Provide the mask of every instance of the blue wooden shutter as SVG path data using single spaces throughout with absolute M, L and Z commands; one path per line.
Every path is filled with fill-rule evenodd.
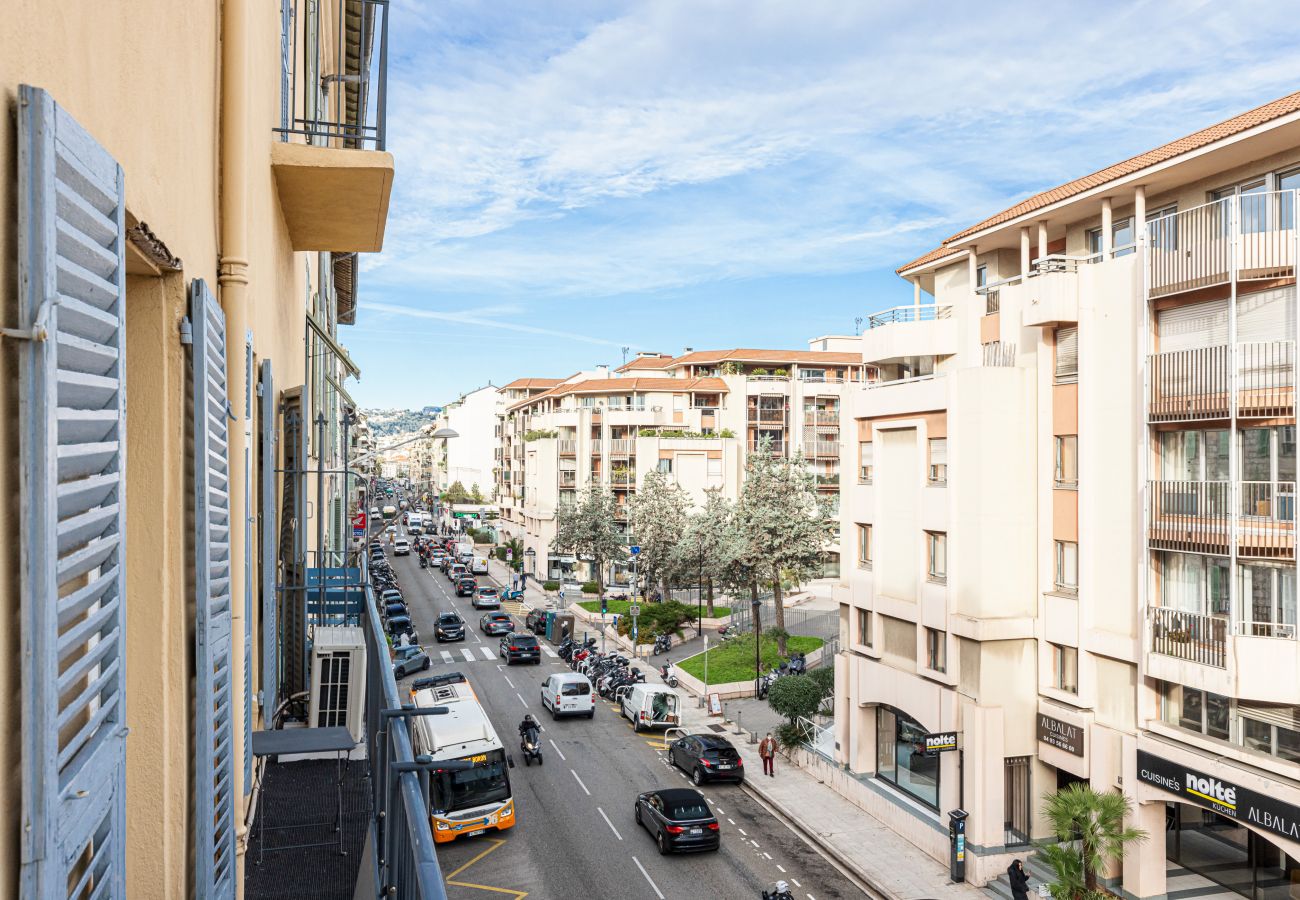
M 23 84 L 19 98 L 19 327 L 42 326 L 43 338 L 19 343 L 20 470 L 22 749 L 21 897 L 37 900 L 87 896 L 125 898 L 125 517 L 125 259 L 124 176 L 118 163 L 44 91 Z
M 277 522 L 277 508 L 279 497 L 277 489 L 277 447 L 278 395 L 275 391 L 271 360 L 264 360 L 261 365 L 261 459 L 262 519 L 260 527 L 261 629 L 262 668 L 261 687 L 264 726 L 271 729 L 279 695 L 278 667 L 279 645 L 277 618 L 278 598 L 276 590 L 279 540 Z
M 224 313 L 203 280 L 191 282 L 190 315 L 192 330 L 193 438 L 195 499 L 196 719 L 195 777 L 196 781 L 195 845 L 196 899 L 205 900 L 235 897 L 235 831 L 232 690 L 232 598 L 230 546 L 229 445 L 230 410 L 227 395 L 226 341 Z

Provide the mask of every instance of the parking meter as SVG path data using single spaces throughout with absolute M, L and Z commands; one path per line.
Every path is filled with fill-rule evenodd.
M 954 809 L 949 812 L 950 862 L 950 878 L 955 883 L 965 882 L 965 846 L 966 840 L 965 836 L 967 811 L 960 809 Z

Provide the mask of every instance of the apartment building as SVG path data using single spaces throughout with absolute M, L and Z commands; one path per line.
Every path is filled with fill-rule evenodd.
M 0 394 L 0 488 L 8 498 L 0 607 L 12 626 L 0 675 L 0 804 L 6 820 L 0 848 L 0 898 L 232 898 L 243 893 L 247 826 L 256 802 L 251 733 L 271 725 L 280 698 L 304 689 L 305 573 L 345 547 L 346 490 L 336 471 L 344 453 L 345 378 L 357 373 L 338 337 L 356 308 L 357 253 L 381 249 L 394 161 L 383 149 L 383 100 L 361 88 L 381 82 L 387 4 L 366 0 L 287 0 L 273 12 L 245 0 L 211 3 L 53 4 L 17 0 L 0 35 L 0 85 L 8 111 L 0 125 L 0 277 L 6 301 L 0 363 L 9 375 Z
M 499 419 L 504 403 L 500 389 L 490 384 L 464 394 L 445 406 L 436 423 L 436 428 L 450 428 L 458 434 L 455 438 L 440 438 L 432 440 L 437 471 L 436 490 L 440 491 L 459 481 L 468 491 L 477 486 L 485 499 L 491 500 L 496 489 L 496 455 Z
M 850 774 L 841 787 L 939 859 L 948 858 L 947 811 L 967 809 L 968 873 L 978 882 L 995 876 L 1033 840 L 1050 836 L 1040 815 L 1043 794 L 1077 780 L 1126 794 L 1150 840 L 1130 848 L 1112 880 L 1128 896 L 1291 896 L 1300 878 L 1300 659 L 1295 607 L 1295 200 L 1300 181 L 1300 94 L 1295 94 L 1036 196 L 970 227 L 898 270 L 914 287 L 914 303 L 870 315 L 861 342 L 863 361 L 879 368 L 880 380 L 852 390 L 846 402 L 857 433 L 855 475 L 842 504 L 842 541 L 857 553 L 839 583 L 844 651 L 837 660 L 836 760 Z M 955 732 L 957 752 L 926 752 L 926 736 Z
M 541 391 L 515 382 L 503 389 L 507 405 L 502 421 L 503 476 L 508 476 L 510 498 L 502 503 L 502 518 L 515 526 L 525 545 L 526 562 L 538 578 L 581 582 L 593 577 L 587 562 L 551 550 L 558 509 L 590 484 L 603 484 L 613 491 L 622 509 L 648 471 L 668 472 L 698 505 L 703 503 L 705 490 L 721 488 L 728 497 L 737 497 L 747 455 L 763 445 L 778 454 L 802 453 L 816 476 L 819 490 L 835 505 L 839 499 L 841 460 L 840 418 L 845 387 L 868 377 L 858 352 L 737 350 L 689 351 L 678 357 L 655 353 L 640 354 L 610 376 L 581 373 Z M 839 577 L 840 547 L 827 548 L 825 577 Z M 620 564 L 611 572 L 613 584 L 627 579 Z

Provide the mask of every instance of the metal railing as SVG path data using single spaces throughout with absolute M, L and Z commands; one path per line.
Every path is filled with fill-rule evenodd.
M 1227 618 L 1162 607 L 1154 607 L 1149 610 L 1152 647 L 1152 652 L 1219 668 L 1226 668 Z
M 628 456 L 632 454 L 636 443 L 630 439 L 612 439 L 610 442 L 610 452 L 612 456 Z
M 1239 484 L 1239 501 L 1238 538 L 1239 554 L 1246 557 L 1295 559 L 1295 554 L 1296 482 L 1266 482 L 1244 481 Z
M 952 304 L 928 304 L 899 306 L 868 316 L 867 322 L 868 330 L 892 324 L 941 320 L 950 318 L 953 310 Z
M 577 473 L 573 470 L 560 470 L 558 480 L 560 488 L 571 487 L 576 487 L 577 479 Z
M 838 410 L 818 410 L 813 412 L 805 412 L 804 420 L 806 425 L 823 425 L 838 426 L 840 418 Z
M 815 457 L 834 457 L 838 458 L 840 454 L 840 443 L 831 441 L 811 441 L 805 443 L 805 450 L 807 455 Z
M 558 453 L 562 456 L 571 456 L 576 455 L 577 441 L 573 439 L 563 439 L 558 442 Z
M 751 374 L 747 376 L 747 380 L 762 382 L 788 382 L 791 378 L 787 375 L 761 374 Z
M 776 455 L 784 455 L 787 451 L 788 444 L 783 441 L 776 441 L 752 440 L 747 443 L 748 451 L 752 453 L 761 451 L 765 448 L 770 453 Z
M 609 484 L 616 486 L 625 486 L 634 483 L 635 477 L 633 473 L 629 470 L 619 470 L 617 469 L 610 472 Z
M 1156 480 L 1149 482 L 1150 511 L 1149 540 L 1152 547 L 1180 551 L 1226 554 L 1228 550 L 1231 504 L 1229 483 L 1225 481 Z
M 836 384 L 841 384 L 846 383 L 847 379 L 837 376 L 818 376 L 806 375 L 801 371 L 797 380 L 803 383 Z
M 1246 418 L 1293 418 L 1295 414 L 1295 343 L 1291 341 L 1243 342 L 1237 345 L 1238 395 L 1238 416 Z
M 748 422 L 753 423 L 785 424 L 788 414 L 787 410 L 780 408 L 766 408 L 750 407 L 747 412 Z
M 994 341 L 982 346 L 982 367 L 1014 367 L 1016 363 L 1017 345 L 1013 342 Z
M 393 769 L 415 763 L 408 724 L 403 718 L 383 715 L 385 710 L 399 710 L 403 704 L 396 685 L 372 587 L 366 583 L 366 607 L 363 619 L 367 663 L 365 705 L 367 756 L 371 769 L 370 785 L 374 817 L 370 832 L 373 866 L 368 872 L 363 865 L 358 881 L 372 881 L 366 886 L 367 896 L 395 897 L 401 900 L 445 900 L 446 894 L 430 828 L 427 789 L 423 789 L 418 773 Z
M 1151 422 L 1191 421 L 1228 418 L 1231 413 L 1231 373 L 1235 364 L 1237 375 L 1237 413 L 1240 418 L 1282 418 L 1295 416 L 1295 343 L 1291 341 L 1242 342 L 1236 345 L 1235 362 L 1231 346 L 1225 344 L 1154 354 L 1148 356 L 1150 393 L 1148 403 L 1148 417 Z
M 282 63 L 280 127 L 274 130 L 285 140 L 301 135 L 309 144 L 342 148 L 384 150 L 386 143 L 386 92 L 389 0 L 337 0 L 328 21 L 321 14 L 325 5 L 297 0 L 281 0 L 281 47 Z

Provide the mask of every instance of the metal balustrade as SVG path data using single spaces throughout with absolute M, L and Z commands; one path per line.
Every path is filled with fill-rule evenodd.
M 868 316 L 867 321 L 868 330 L 892 324 L 933 321 L 951 318 L 953 306 L 949 304 L 926 304 L 924 305 L 914 305 L 898 306 Z
M 1295 482 L 1256 482 L 1246 481 L 1239 484 L 1239 517 L 1237 525 L 1239 555 L 1245 557 L 1295 559 Z
M 1154 607 L 1149 610 L 1149 620 L 1152 652 L 1218 668 L 1226 668 L 1227 622 L 1226 617 L 1207 615 L 1170 608 Z

